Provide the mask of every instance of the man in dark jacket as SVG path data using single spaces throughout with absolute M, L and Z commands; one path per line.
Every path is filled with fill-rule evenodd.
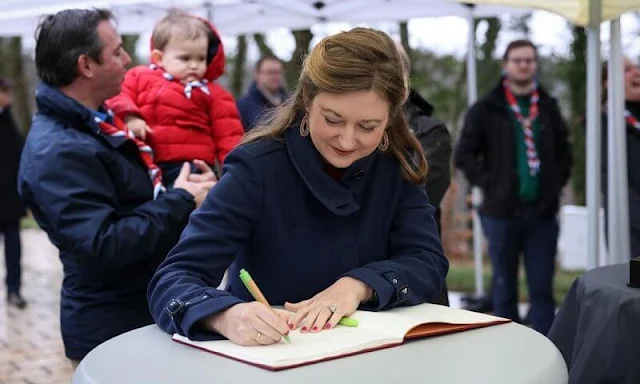
M 439 234 L 441 234 L 441 213 L 440 204 L 449 187 L 451 179 L 451 164 L 452 146 L 450 133 L 444 123 L 432 117 L 434 107 L 415 90 L 410 88 L 410 93 L 405 104 L 405 113 L 411 129 L 423 148 L 429 169 L 425 186 L 430 203 L 435 209 L 435 218 Z M 403 46 L 398 43 L 396 45 L 406 71 L 410 74 L 411 68 L 411 61 Z M 448 292 L 445 281 L 444 289 L 434 302 L 444 305 L 449 305 Z
M 256 62 L 254 76 L 254 81 L 245 95 L 238 100 L 237 104 L 246 133 L 254 128 L 263 115 L 283 103 L 287 97 L 283 82 L 283 66 L 281 61 L 277 58 L 273 56 L 263 56 Z
M 155 269 L 176 243 L 194 208 L 200 204 L 215 181 L 212 171 L 202 162 L 196 162 L 203 174 L 189 174 L 189 165 L 185 164 L 172 189 L 163 190 L 161 175 L 147 147 L 128 131 L 122 122 L 103 107 L 104 101 L 118 93 L 130 58 L 122 46 L 122 40 L 115 30 L 111 14 L 105 10 L 75 10 L 62 11 L 44 18 L 38 29 L 35 60 L 38 74 L 42 82 L 36 93 L 37 110 L 22 155 L 18 182 L 21 196 L 31 209 L 36 220 L 59 250 L 64 272 L 61 297 L 61 331 L 67 357 L 75 364 L 100 343 L 130 330 L 153 323 L 146 301 L 146 289 Z
M 409 125 L 420 142 L 425 154 L 428 163 L 429 169 L 425 185 L 430 204 L 435 208 L 435 218 L 439 234 L 441 234 L 441 210 L 440 205 L 445 194 L 449 187 L 451 178 L 451 161 L 452 147 L 450 134 L 446 126 L 438 120 L 431 117 L 433 106 L 412 89 L 405 105 L 405 110 L 408 116 Z M 445 282 L 443 290 L 434 302 L 444 305 L 449 305 L 448 290 Z
M 555 305 L 552 291 L 558 233 L 557 215 L 560 194 L 569 177 L 572 162 L 566 126 L 555 100 L 536 83 L 537 51 L 533 44 L 525 39 L 509 43 L 503 58 L 504 77 L 490 93 L 473 105 L 467 113 L 455 155 L 455 165 L 462 170 L 472 185 L 481 187 L 484 197 L 481 213 L 481 220 L 486 237 L 494 274 L 493 299 L 494 311 L 497 315 L 519 321 L 517 288 L 519 256 L 523 251 L 531 306 L 529 320 L 534 329 L 546 335 L 554 318 Z
M 0 230 L 4 235 L 6 271 L 7 303 L 21 309 L 26 307 L 26 302 L 21 295 L 20 291 L 21 285 L 21 264 L 20 219 L 24 216 L 25 211 L 17 191 L 17 176 L 20 157 L 23 145 L 23 139 L 13 118 L 11 112 L 12 97 L 9 83 L 0 77 Z

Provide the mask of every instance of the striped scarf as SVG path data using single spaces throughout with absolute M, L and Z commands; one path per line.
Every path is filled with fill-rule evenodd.
M 624 113 L 625 119 L 627 124 L 639 130 L 640 130 L 640 121 L 627 110 L 626 109 Z
M 162 193 L 166 190 L 162 183 L 162 174 L 161 170 L 153 161 L 153 151 L 147 144 L 135 137 L 135 136 L 126 126 L 123 121 L 118 118 L 109 109 L 108 114 L 109 118 L 105 121 L 98 116 L 94 116 L 94 119 L 103 133 L 108 136 L 113 137 L 125 137 L 134 142 L 139 150 L 139 153 L 141 158 L 147 167 L 149 176 L 153 186 L 153 199 L 155 200 Z
M 537 175 L 540 169 L 540 161 L 537 154 L 532 126 L 533 121 L 539 116 L 538 102 L 539 100 L 539 93 L 535 82 L 532 89 L 528 118 L 523 117 L 519 106 L 516 99 L 511 90 L 509 81 L 505 78 L 503 84 L 505 91 L 505 95 L 510 108 L 514 113 L 517 120 L 522 125 L 526 149 L 527 161 L 529 166 L 530 174 L 533 176 Z
M 207 83 L 208 83 L 206 79 L 201 80 L 195 80 L 185 84 L 184 91 L 185 97 L 190 100 L 193 89 L 199 88 L 204 94 L 211 95 Z M 163 70 L 163 76 L 166 80 L 171 81 L 175 80 L 175 77 L 158 66 L 152 63 L 149 67 L 153 70 Z

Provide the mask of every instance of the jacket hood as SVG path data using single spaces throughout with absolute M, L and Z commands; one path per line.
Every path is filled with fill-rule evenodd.
M 434 108 L 432 104 L 431 104 L 412 88 L 411 87 L 407 104 L 408 104 L 419 110 L 420 113 L 427 116 L 432 116 Z
M 225 71 L 225 56 L 223 44 L 219 33 L 212 23 L 205 19 L 195 16 L 191 16 L 206 24 L 209 28 L 210 32 L 208 38 L 209 43 L 208 47 L 207 62 L 208 65 L 204 77 L 208 81 L 212 82 L 218 79 Z M 150 40 L 150 50 L 154 50 L 153 42 Z M 156 64 L 153 59 L 152 60 L 152 64 Z

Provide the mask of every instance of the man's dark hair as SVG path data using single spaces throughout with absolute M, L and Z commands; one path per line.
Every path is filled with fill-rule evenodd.
M 277 57 L 273 55 L 267 55 L 260 57 L 258 61 L 256 62 L 255 67 L 255 71 L 258 72 L 259 72 L 261 68 L 263 63 L 268 60 L 271 60 L 276 61 L 282 63 L 282 60 L 281 60 Z
M 6 79 L 2 77 L 0 77 L 0 92 L 4 92 L 6 93 L 11 91 L 11 83 Z
M 529 47 L 533 49 L 535 54 L 535 56 L 536 60 L 538 55 L 537 51 L 537 47 L 530 41 L 525 39 L 518 39 L 520 40 L 515 40 L 509 43 L 504 53 L 503 57 L 503 61 L 507 61 L 509 59 L 509 55 L 512 50 L 519 48 L 525 47 Z
M 101 52 L 103 48 L 103 43 L 98 34 L 97 29 L 100 22 L 113 20 L 113 16 L 110 11 L 102 9 L 72 9 L 59 12 L 53 15 L 47 15 L 40 22 L 36 30 L 36 37 L 35 60 L 38 75 L 43 82 L 55 87 L 62 87 L 70 84 L 78 77 L 77 60 L 82 55 L 86 55 L 97 62 L 101 62 Z

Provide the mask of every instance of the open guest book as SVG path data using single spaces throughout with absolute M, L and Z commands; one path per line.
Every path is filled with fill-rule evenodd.
M 301 333 L 297 330 L 290 332 L 291 343 L 282 342 L 267 346 L 241 346 L 226 340 L 196 342 L 175 333 L 172 340 L 206 351 L 270 370 L 281 370 L 390 347 L 398 346 L 408 339 L 420 338 L 458 332 L 510 322 L 508 319 L 432 304 L 423 304 L 411 307 L 402 307 L 380 312 L 357 311 L 350 317 L 358 320 L 358 327 L 347 327 L 338 325 L 332 329 L 314 333 Z

